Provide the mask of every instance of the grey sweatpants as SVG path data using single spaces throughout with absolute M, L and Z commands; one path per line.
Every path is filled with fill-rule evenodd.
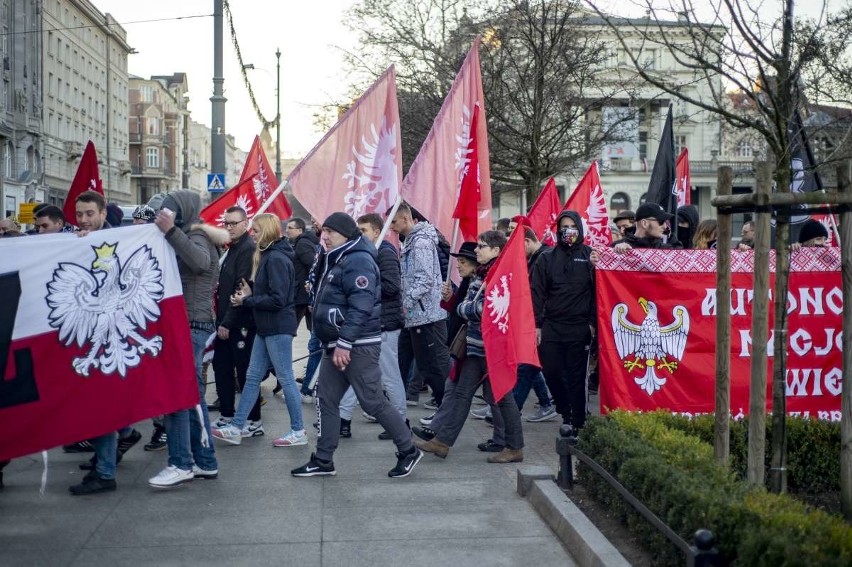
M 348 388 L 352 387 L 363 410 L 377 420 L 391 436 L 399 452 L 408 452 L 413 446 L 411 432 L 397 410 L 392 406 L 384 395 L 379 364 L 380 344 L 366 346 L 355 346 L 351 352 L 351 360 L 345 371 L 340 371 L 333 365 L 331 351 L 324 352 L 321 360 L 317 390 L 317 396 L 320 412 L 320 432 L 317 442 L 316 456 L 322 460 L 332 460 L 339 441 L 340 418 L 339 407 L 342 398 Z

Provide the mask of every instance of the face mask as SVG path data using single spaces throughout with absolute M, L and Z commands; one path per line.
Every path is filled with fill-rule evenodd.
M 574 244 L 578 240 L 579 234 L 579 229 L 567 227 L 560 230 L 560 239 L 562 243 L 570 246 Z

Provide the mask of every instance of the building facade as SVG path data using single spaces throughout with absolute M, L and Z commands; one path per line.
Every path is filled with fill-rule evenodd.
M 127 41 L 127 33 L 111 15 L 100 12 L 93 3 L 86 0 L 44 0 L 40 3 L 42 8 L 43 66 L 44 173 L 45 201 L 59 204 L 63 203 L 87 142 L 91 139 L 97 151 L 104 191 L 108 200 L 122 204 L 131 204 L 128 126 L 128 55 L 133 52 Z
M 211 131 L 210 127 L 190 119 L 188 151 L 188 188 L 199 193 L 202 198 L 202 202 L 207 203 L 217 198 L 220 194 L 212 194 L 207 191 L 207 178 L 211 170 L 210 164 L 211 154 Z M 233 135 L 226 135 L 225 160 L 226 160 L 225 185 L 229 189 L 239 180 L 246 163 L 247 152 L 237 147 Z

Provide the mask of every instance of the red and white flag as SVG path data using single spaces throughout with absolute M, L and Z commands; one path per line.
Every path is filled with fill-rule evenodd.
M 342 211 L 355 218 L 367 213 L 375 212 L 383 215 L 397 201 L 402 174 L 400 127 L 394 68 L 392 65 L 355 103 L 291 173 L 288 180 L 294 195 L 310 214 L 321 222 L 331 213 Z
M 567 201 L 563 209 L 576 211 L 583 221 L 584 239 L 585 244 L 594 247 L 608 247 L 612 242 L 612 236 L 609 226 L 609 218 L 605 198 L 601 186 L 597 162 L 595 161 L 591 165 Z
M 537 349 L 536 335 L 524 242 L 524 231 L 515 229 L 498 258 L 489 271 L 484 284 L 484 302 L 481 325 L 489 378 L 495 400 L 500 400 L 513 389 L 516 383 L 518 365 L 523 363 L 540 367 Z
M 549 246 L 555 245 L 556 241 L 554 226 L 557 218 L 562 209 L 557 188 L 553 176 L 547 182 L 536 200 L 530 209 L 527 215 L 531 225 L 537 236 L 543 243 Z
M 261 204 L 255 190 L 257 173 L 241 181 L 202 210 L 199 216 L 208 224 L 215 226 L 223 227 L 225 214 L 228 208 L 238 206 L 244 210 L 249 221 L 256 214 Z M 288 219 L 291 215 L 286 215 L 282 220 Z
M 86 146 L 74 178 L 68 192 L 63 208 L 63 213 L 67 222 L 71 224 L 76 224 L 76 199 L 82 193 L 89 190 L 104 194 L 99 173 L 97 155 L 93 142 L 89 140 Z
M 678 207 L 691 204 L 691 182 L 688 149 L 684 148 L 676 161 L 676 194 Z
M 479 233 L 478 227 L 479 207 L 482 196 L 480 174 L 480 168 L 478 160 L 478 136 L 471 136 L 465 151 L 465 160 L 466 164 L 463 169 L 462 176 L 457 203 L 452 216 L 459 221 L 460 232 L 463 237 L 464 241 L 475 241 Z M 476 132 L 480 110 L 480 106 L 475 104 L 470 127 L 471 131 Z
M 489 156 L 487 137 L 487 122 L 485 112 L 478 51 L 480 41 L 478 36 L 473 43 L 416 158 L 412 163 L 402 184 L 402 197 L 438 228 L 445 237 L 452 239 L 453 214 L 464 177 L 464 172 L 469 167 L 471 139 L 475 139 L 479 176 L 478 226 L 476 234 L 491 229 L 491 194 Z M 478 105 L 479 109 L 476 128 L 472 128 L 474 113 Z
M 5 433 L 0 439 L 0 461 L 101 435 L 150 417 L 192 407 L 200 401 L 187 316 L 175 254 L 161 232 L 151 224 L 93 232 L 82 238 L 69 234 L 51 234 L 36 238 L 0 239 L 0 342 L 0 427 Z
M 270 166 L 260 140 L 260 136 L 256 136 L 249 153 L 239 182 L 241 184 L 251 178 L 258 205 L 263 205 L 269 198 L 278 186 L 278 180 Z M 276 214 L 283 222 L 292 217 L 292 209 L 287 200 L 285 195 L 282 191 L 269 205 L 264 212 Z

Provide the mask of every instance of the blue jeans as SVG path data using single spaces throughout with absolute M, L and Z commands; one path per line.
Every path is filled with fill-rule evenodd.
M 316 334 L 312 330 L 308 345 L 308 349 L 309 353 L 314 353 L 309 356 L 306 367 L 306 371 L 304 380 L 302 384 L 301 391 L 302 395 L 312 395 L 313 392 L 309 386 L 310 381 L 319 365 L 322 357 L 321 341 L 317 338 Z
M 534 390 L 541 407 L 547 407 L 551 405 L 549 394 L 543 373 L 536 367 L 528 364 L 519 364 L 517 372 L 517 382 L 513 391 L 513 395 L 519 409 L 522 410 L 531 389 Z
M 94 448 L 97 459 L 96 471 L 101 479 L 115 479 L 117 452 L 117 436 L 116 432 L 111 432 L 102 436 L 90 440 Z
M 209 330 L 195 329 L 190 329 L 199 391 L 199 397 L 203 423 L 199 420 L 198 411 L 194 408 L 179 411 L 165 416 L 164 423 L 166 431 L 169 456 L 168 464 L 184 470 L 192 470 L 193 462 L 200 468 L 206 470 L 218 470 L 218 465 L 215 454 L 206 403 L 204 397 L 204 378 L 202 374 L 202 363 L 203 353 L 207 339 L 214 330 L 214 325 L 210 322 Z M 206 430 L 208 442 L 206 447 L 202 445 L 201 432 L 202 427 Z
M 260 392 L 260 383 L 265 377 L 270 365 L 274 368 L 275 375 L 282 388 L 290 418 L 291 428 L 295 431 L 303 430 L 301 398 L 292 368 L 292 346 L 293 336 L 286 334 L 279 334 L 266 336 L 257 335 L 253 343 L 250 361 L 246 376 L 246 382 L 241 395 L 239 404 L 232 423 L 236 427 L 240 429 L 244 426 L 249 413 L 256 402 Z

